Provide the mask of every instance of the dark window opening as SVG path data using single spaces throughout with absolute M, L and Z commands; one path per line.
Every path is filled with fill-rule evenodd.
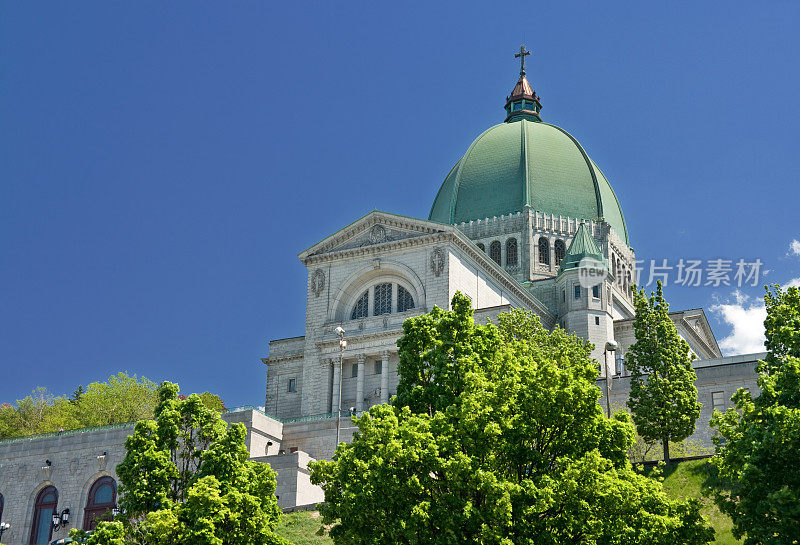
M 392 311 L 392 283 L 384 283 L 375 286 L 374 307 L 373 315 L 376 316 L 386 314 L 390 314 Z
M 93 484 L 90 490 L 85 510 L 83 528 L 85 530 L 94 530 L 99 523 L 103 521 L 107 521 L 112 519 L 111 510 L 116 507 L 116 482 L 112 477 L 106 476 L 99 479 Z
M 566 251 L 566 247 L 564 241 L 559 239 L 555 241 L 554 245 L 555 263 L 556 266 L 560 265 L 565 255 Z
M 506 266 L 516 266 L 518 262 L 518 247 L 516 238 L 510 238 L 506 243 Z
M 52 536 L 52 522 L 53 514 L 57 513 L 58 493 L 54 486 L 48 486 L 39 493 L 36 500 L 30 539 L 30 544 L 35 545 L 48 545 Z
M 490 252 L 490 258 L 494 261 L 499 265 L 501 264 L 501 243 L 498 241 L 493 241 L 490 245 L 489 254 Z
M 406 289 L 398 285 L 398 293 L 397 312 L 402 312 L 416 308 L 415 307 L 413 298 L 411 295 Z
M 539 237 L 538 245 L 539 263 L 549 265 L 550 263 L 550 249 L 549 240 L 544 237 Z
M 357 301 L 351 314 L 351 319 L 363 318 L 368 316 L 369 296 L 369 290 L 368 290 L 362 294 L 362 295 Z

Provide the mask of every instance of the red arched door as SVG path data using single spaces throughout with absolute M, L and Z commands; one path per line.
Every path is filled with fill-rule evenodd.
M 49 544 L 52 534 L 52 515 L 57 512 L 58 494 L 56 488 L 52 486 L 48 486 L 39 493 L 36 500 L 30 542 L 33 545 L 45 545 Z
M 84 514 L 83 530 L 93 530 L 99 522 L 111 519 L 111 510 L 116 506 L 116 483 L 113 478 L 107 476 L 99 478 L 90 489 Z

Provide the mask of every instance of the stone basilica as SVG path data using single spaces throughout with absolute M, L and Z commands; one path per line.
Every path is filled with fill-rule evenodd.
M 397 344 L 404 320 L 438 306 L 447 309 L 456 290 L 468 295 L 475 309 L 475 319 L 482 322 L 514 307 L 536 312 L 546 328 L 562 327 L 594 343 L 593 357 L 602 363 L 598 386 L 605 389 L 607 373 L 612 384 L 611 404 L 624 405 L 630 384 L 623 358 L 633 339 L 632 285 L 636 283 L 635 257 L 621 205 L 608 179 L 571 134 L 541 118 L 542 103 L 525 76 L 525 50 L 520 51 L 522 67 L 518 81 L 505 101 L 505 119 L 478 136 L 444 179 L 426 220 L 374 210 L 298 254 L 308 271 L 305 335 L 269 342 L 265 407 L 235 409 L 222 416 L 229 422 L 243 422 L 247 428 L 247 445 L 253 460 L 270 463 L 278 474 L 278 502 L 285 509 L 323 501 L 322 489 L 309 483 L 308 461 L 332 456 L 338 439 L 349 441 L 353 431 L 349 416 L 390 400 L 397 388 Z M 2 538 L 6 544 L 48 543 L 67 534 L 70 526 L 92 528 L 97 515 L 116 505 L 116 465 L 124 458 L 124 443 L 132 424 L 0 441 L 0 520 L 12 526 Z M 757 394 L 755 363 L 763 354 L 723 357 L 702 308 L 670 313 L 680 333 L 696 356 L 697 387 L 703 408 L 693 439 L 710 443 L 708 422 L 713 410 L 729 407 L 731 395 L 742 386 Z M 582 281 L 580 264 L 586 257 L 603 264 L 602 276 L 589 287 Z M 53 526 L 52 515 L 66 511 L 70 522 Z M 604 351 L 610 340 L 618 345 L 615 354 Z M 347 346 L 340 352 L 340 338 Z
M 471 298 L 477 320 L 482 322 L 514 307 L 534 311 L 547 329 L 559 326 L 594 343 L 593 358 L 608 364 L 612 385 L 611 404 L 624 405 L 629 381 L 624 362 L 625 352 L 634 341 L 632 287 L 636 282 L 635 256 L 619 200 L 607 178 L 578 141 L 564 129 L 542 120 L 540 99 L 527 80 L 523 62 L 519 78 L 505 102 L 505 119 L 478 136 L 445 177 L 426 220 L 377 211 L 371 212 L 298 254 L 308 271 L 305 336 L 271 341 L 268 358 L 266 412 L 284 422 L 284 445 L 320 457 L 331 457 L 336 442 L 335 423 L 338 409 L 347 416 L 391 399 L 398 383 L 396 342 L 406 318 L 429 311 L 434 305 L 447 309 L 456 290 Z M 759 354 L 723 358 L 702 308 L 670 313 L 675 325 L 696 356 L 697 385 L 704 408 L 694 438 L 710 444 L 708 422 L 713 408 L 722 408 L 739 386 L 756 390 L 754 364 Z M 603 275 L 590 287 L 581 282 L 579 263 L 587 257 L 603 265 Z M 347 345 L 340 362 L 338 327 L 344 328 Z M 602 365 L 598 385 L 605 388 L 606 368 Z M 618 347 L 615 353 L 604 353 L 609 340 Z

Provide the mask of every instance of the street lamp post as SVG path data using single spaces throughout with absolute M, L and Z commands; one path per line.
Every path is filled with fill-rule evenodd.
M 611 418 L 610 393 L 612 386 L 612 371 L 608 364 L 608 351 L 615 353 L 618 348 L 618 343 L 612 340 L 607 342 L 605 346 L 604 356 L 606 376 L 606 394 L 607 414 L 607 418 Z
M 6 522 L 2 522 L 1 524 L 0 522 L 0 538 L 1 540 L 3 534 L 6 530 L 10 529 L 11 525 L 10 524 Z
M 337 415 L 336 442 L 336 446 L 337 448 L 340 441 L 341 417 L 341 406 L 342 384 L 343 364 L 343 352 L 347 345 L 347 342 L 344 338 L 345 330 L 339 325 L 334 331 L 339 337 L 339 345 L 340 349 L 339 360 L 339 373 L 338 396 L 338 406 L 336 407 Z

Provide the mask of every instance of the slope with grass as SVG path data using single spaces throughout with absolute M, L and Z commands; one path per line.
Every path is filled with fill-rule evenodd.
M 278 525 L 275 529 L 276 534 L 296 545 L 332 545 L 333 541 L 324 530 L 319 512 L 299 511 L 282 516 Z
M 706 460 L 692 460 L 670 465 L 663 470 L 663 485 L 665 491 L 670 497 L 684 499 L 695 498 L 699 500 L 703 506 L 701 511 L 708 519 L 715 531 L 715 543 L 721 545 L 738 545 L 743 542 L 736 539 L 732 533 L 732 521 L 728 516 L 722 513 L 714 503 L 712 493 L 708 492 L 708 487 L 716 481 L 716 469 Z

